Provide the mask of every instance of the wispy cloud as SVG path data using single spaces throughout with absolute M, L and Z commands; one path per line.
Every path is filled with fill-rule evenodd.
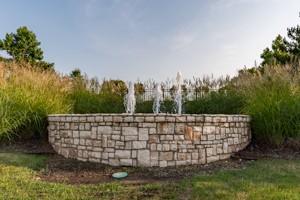
M 195 36 L 194 36 L 191 34 L 178 34 L 174 36 L 170 39 L 170 46 L 171 50 L 176 51 L 180 50 L 184 50 L 188 48 L 190 46 L 195 42 Z

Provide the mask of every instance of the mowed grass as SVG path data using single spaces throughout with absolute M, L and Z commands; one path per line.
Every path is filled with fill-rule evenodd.
M 0 153 L 0 199 L 300 199 L 300 160 L 269 159 L 256 161 L 249 165 L 243 169 L 234 169 L 217 173 L 212 175 L 204 174 L 200 174 L 192 179 L 182 181 L 177 183 L 135 185 L 131 184 L 125 184 L 118 181 L 111 183 L 73 185 L 69 185 L 64 183 L 50 183 L 42 181 L 39 177 L 39 173 L 46 169 L 45 162 L 48 158 L 43 155 L 34 155 L 14 153 Z

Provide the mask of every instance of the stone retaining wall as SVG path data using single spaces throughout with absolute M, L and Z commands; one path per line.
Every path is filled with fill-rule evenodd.
M 48 120 L 49 141 L 57 153 L 67 157 L 75 158 L 79 160 L 95 162 L 107 164 L 114 166 L 144 166 L 148 167 L 155 166 L 163 167 L 172 166 L 194 164 L 203 164 L 215 161 L 229 158 L 232 153 L 240 150 L 247 146 L 251 139 L 250 124 L 249 126 L 250 118 L 244 115 L 179 115 L 161 114 L 157 115 L 149 114 L 137 114 L 133 115 L 121 114 L 88 114 L 80 115 L 76 114 L 60 115 L 49 115 Z

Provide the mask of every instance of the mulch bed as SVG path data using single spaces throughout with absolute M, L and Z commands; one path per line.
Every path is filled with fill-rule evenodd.
M 281 149 L 271 148 L 262 144 L 252 143 L 245 149 L 235 154 L 229 159 L 216 162 L 204 165 L 194 165 L 171 167 L 162 168 L 154 167 L 147 168 L 143 167 L 113 167 L 108 165 L 88 162 L 83 162 L 73 159 L 68 159 L 56 154 L 47 141 L 36 139 L 34 140 L 22 141 L 18 141 L 11 143 L 0 143 L 0 152 L 18 152 L 34 154 L 46 154 L 48 158 L 46 165 L 41 171 L 40 169 L 39 178 L 45 181 L 54 182 L 62 182 L 70 184 L 91 184 L 106 183 L 115 181 L 119 181 L 125 183 L 137 184 L 154 183 L 164 183 L 175 182 L 194 177 L 195 176 L 200 173 L 212 174 L 220 171 L 245 168 L 250 163 L 258 159 L 269 158 L 300 159 L 300 149 L 291 149 L 287 148 Z M 127 178 L 117 180 L 112 177 L 112 173 L 124 171 L 129 174 Z

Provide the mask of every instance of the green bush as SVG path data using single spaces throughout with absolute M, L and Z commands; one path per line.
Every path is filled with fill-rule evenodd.
M 194 114 L 238 114 L 240 113 L 242 108 L 243 108 L 245 99 L 243 93 L 239 91 L 227 91 L 226 93 L 216 92 L 212 92 L 196 100 L 184 102 L 184 111 L 185 113 Z
M 252 126 L 254 138 L 261 141 L 278 147 L 284 145 L 286 140 L 290 139 L 299 141 L 300 137 L 300 92 L 299 88 L 300 78 L 299 74 L 295 74 L 290 72 L 289 68 L 277 66 L 266 67 L 263 74 L 259 74 L 255 76 L 251 75 L 245 76 L 241 79 L 246 97 L 245 106 L 243 110 L 245 114 L 249 114 L 252 119 Z
M 70 111 L 72 105 L 70 101 L 68 100 L 66 91 L 68 90 L 66 82 L 63 79 L 53 72 L 43 72 L 34 70 L 31 68 L 21 67 L 12 62 L 7 63 L 1 62 L 0 67 L 0 138 L 5 139 L 12 139 L 17 136 L 19 136 L 23 138 L 35 136 L 45 136 L 47 132 L 47 118 L 48 114 L 59 113 L 66 113 Z

